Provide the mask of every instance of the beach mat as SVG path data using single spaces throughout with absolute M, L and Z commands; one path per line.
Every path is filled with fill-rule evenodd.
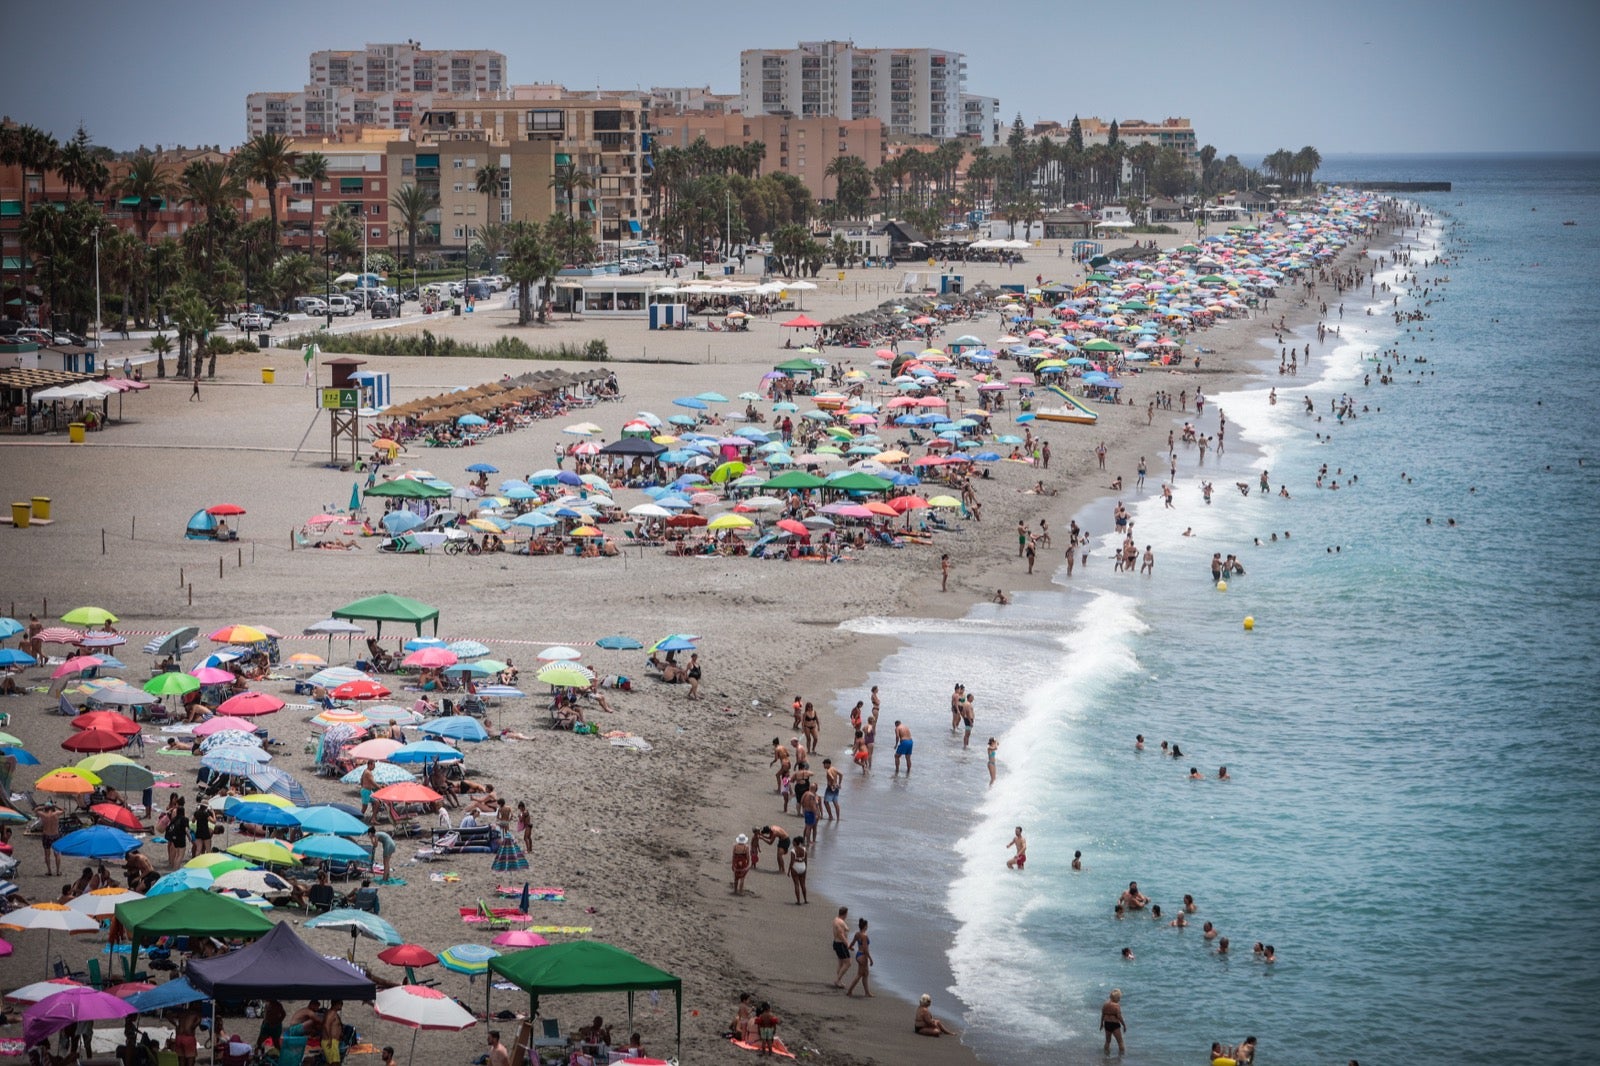
M 780 1038 L 775 1038 L 773 1042 L 773 1054 L 794 1059 L 795 1055 L 787 1049 Z M 747 1042 L 736 1039 L 730 1039 L 731 1044 L 744 1050 L 760 1053 L 761 1045 L 757 1042 Z
M 562 902 L 566 900 L 565 889 L 556 887 L 540 887 L 528 889 L 530 901 Z M 494 893 L 501 898 L 514 899 L 520 899 L 523 890 L 518 887 L 505 885 L 498 885 Z

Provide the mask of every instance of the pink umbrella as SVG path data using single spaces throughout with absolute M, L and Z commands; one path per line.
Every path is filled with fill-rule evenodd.
M 233 730 L 253 733 L 257 726 L 244 718 L 228 715 L 214 717 L 196 726 L 192 733 L 197 736 L 206 737 L 218 732 Z
M 58 679 L 87 671 L 104 665 L 104 661 L 96 656 L 88 655 L 69 658 L 52 673 L 52 679 Z
M 550 942 L 538 934 L 525 930 L 511 930 L 498 934 L 492 941 L 494 945 L 522 948 L 529 948 L 547 946 Z
M 408 1062 L 414 1060 L 417 1033 L 424 1029 L 450 1031 L 461 1031 L 476 1024 L 476 1019 L 453 999 L 431 987 L 412 985 L 404 985 L 379 991 L 372 1007 L 377 1017 L 413 1028 L 414 1033 L 412 1046 Z
M 13 952 L 13 946 L 7 941 L 0 939 L 0 957 L 5 957 L 10 956 Z
M 72 645 L 76 645 L 84 638 L 84 634 L 76 630 L 65 627 L 51 627 L 43 630 L 38 634 L 38 639 L 43 643 L 52 643 Z
M 208 666 L 200 666 L 191 671 L 191 675 L 205 685 L 231 683 L 234 679 L 234 675 L 226 670 Z
M 39 1001 L 25 1010 L 23 1035 L 25 1044 L 29 1046 L 40 1044 L 57 1032 L 79 1022 L 121 1018 L 135 1013 L 134 1008 L 118 997 L 86 987 L 68 988 Z
M 426 647 L 413 652 L 406 656 L 402 661 L 402 665 L 410 667 L 435 668 L 445 667 L 453 665 L 458 661 L 458 656 L 447 648 L 433 647 Z
M 285 707 L 285 702 L 277 697 L 263 692 L 244 692 L 225 701 L 217 708 L 218 715 L 229 715 L 241 717 L 250 717 L 274 713 Z

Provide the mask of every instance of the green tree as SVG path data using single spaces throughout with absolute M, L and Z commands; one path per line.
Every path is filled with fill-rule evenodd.
M 244 196 L 243 184 L 223 163 L 206 160 L 195 160 L 185 167 L 178 182 L 182 201 L 199 209 L 204 215 L 204 246 L 207 265 L 215 262 L 220 214 Z
M 128 172 L 118 185 L 118 191 L 123 198 L 135 200 L 132 205 L 141 239 L 148 242 L 154 212 L 163 208 L 178 192 L 179 188 L 168 173 L 149 152 L 141 152 L 131 161 Z
M 326 156 L 319 152 L 309 152 L 299 155 L 294 162 L 294 174 L 302 181 L 309 183 L 311 187 L 311 218 L 308 226 L 306 250 L 310 254 L 315 254 L 316 234 L 319 219 L 317 207 L 317 193 L 322 183 L 327 181 L 329 177 L 328 161 Z
M 439 198 L 433 192 L 415 184 L 409 184 L 403 186 L 391 195 L 389 203 L 395 212 L 395 223 L 406 232 L 409 262 L 415 270 L 417 262 L 416 250 L 418 233 L 428 224 L 427 215 L 440 206 Z
M 156 368 L 158 378 L 166 378 L 166 356 L 172 352 L 172 342 L 170 337 L 163 333 L 156 333 L 147 343 L 147 350 L 157 355 Z
M 217 325 L 216 317 L 211 307 L 202 294 L 188 285 L 178 285 L 168 292 L 166 297 L 167 311 L 173 322 L 178 335 L 178 360 L 176 373 L 179 378 L 190 377 L 191 348 L 194 344 L 203 340 Z
M 827 177 L 835 179 L 836 188 L 834 200 L 843 212 L 843 217 L 860 219 L 865 216 L 867 203 L 871 195 L 873 183 L 872 173 L 860 157 L 846 154 L 837 156 L 830 161 L 825 171 Z
M 496 163 L 490 163 L 478 168 L 475 173 L 475 190 L 485 196 L 485 226 L 499 221 L 499 213 L 491 210 L 491 204 L 498 202 L 502 189 L 502 183 L 507 174 L 507 170 Z M 490 256 L 490 262 L 486 269 L 492 269 L 494 259 Z
M 91 142 L 88 130 L 80 123 L 73 137 L 59 152 L 57 168 L 70 200 L 73 188 L 83 189 L 86 198 L 93 199 L 110 184 L 109 171 Z
M 507 262 L 506 275 L 518 288 L 518 325 L 527 326 L 535 313 L 532 287 L 542 282 L 547 285 L 547 292 L 561 266 L 560 257 L 546 227 L 527 220 L 517 220 L 505 225 Z M 538 320 L 542 325 L 546 320 L 544 300 L 540 300 L 537 312 Z M 568 221 L 558 214 L 554 218 Z
M 565 206 L 569 217 L 576 217 L 575 204 L 583 192 L 592 188 L 594 183 L 590 175 L 573 164 L 565 164 L 558 167 L 548 182 L 549 187 L 558 191 Z
M 279 247 L 281 239 L 276 191 L 279 184 L 290 179 L 295 173 L 296 164 L 291 140 L 278 134 L 264 133 L 253 137 L 242 146 L 233 159 L 236 171 L 242 180 L 260 182 L 266 189 L 271 221 L 272 246 Z
M 491 222 L 480 227 L 477 232 L 477 242 L 475 247 L 487 269 L 497 272 L 495 265 L 501 254 L 506 251 L 510 240 L 510 231 L 507 223 Z

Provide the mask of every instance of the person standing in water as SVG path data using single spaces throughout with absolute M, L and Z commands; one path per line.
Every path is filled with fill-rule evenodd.
M 1008 869 L 1024 870 L 1027 857 L 1027 845 L 1022 826 L 1017 826 L 1012 841 L 1007 845 L 1008 849 L 1015 849 L 1015 854 L 1005 863 Z

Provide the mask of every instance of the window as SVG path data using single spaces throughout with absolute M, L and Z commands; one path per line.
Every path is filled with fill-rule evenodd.
M 455 216 L 461 216 L 465 213 L 462 205 L 457 204 L 452 207 L 452 214 Z
M 463 161 L 460 157 L 456 157 L 452 160 L 453 168 L 456 169 L 461 169 L 463 165 Z
M 381 228 L 377 227 L 372 227 L 370 231 L 370 239 L 382 241 L 383 237 L 383 232 Z
M 528 127 L 531 132 L 562 132 L 564 128 L 564 111 L 557 109 L 539 109 L 528 112 Z
M 456 226 L 452 231 L 454 239 L 459 240 L 464 240 L 464 231 L 462 227 Z
M 453 187 L 453 191 L 457 193 L 462 193 L 465 189 L 464 183 L 459 181 L 454 183 Z

